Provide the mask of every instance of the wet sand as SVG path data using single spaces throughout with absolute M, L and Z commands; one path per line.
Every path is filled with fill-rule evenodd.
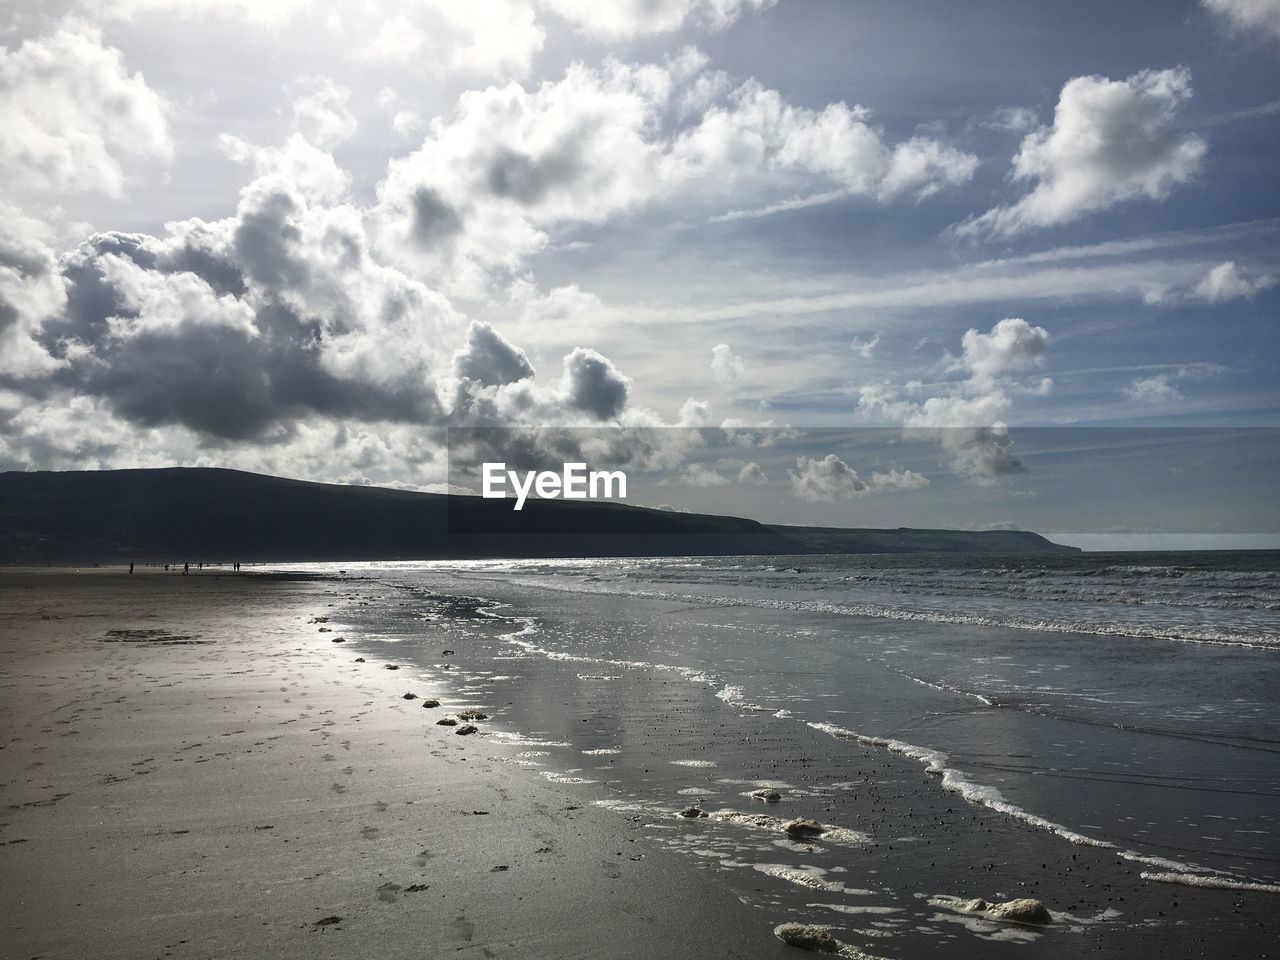
M 0 944 L 1 957 L 149 957 L 788 957 L 797 953 L 771 937 L 772 922 L 643 834 L 636 823 L 587 805 L 568 791 L 489 758 L 493 745 L 433 723 L 449 706 L 446 692 L 371 657 L 364 663 L 316 618 L 340 608 L 350 589 L 335 580 L 237 576 L 209 571 L 187 577 L 142 569 L 134 576 L 114 571 L 0 573 Z M 438 712 L 401 696 L 409 691 L 445 701 Z

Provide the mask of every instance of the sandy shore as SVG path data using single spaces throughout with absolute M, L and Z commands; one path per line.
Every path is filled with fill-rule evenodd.
M 402 672 L 363 662 L 308 620 L 338 610 L 344 589 L 333 581 L 242 576 L 0 571 L 0 806 L 0 957 L 98 957 L 763 957 L 796 955 L 771 936 L 772 923 L 611 813 L 585 806 L 557 787 L 490 758 L 493 745 L 433 724 L 434 713 L 400 697 L 409 689 L 431 693 Z

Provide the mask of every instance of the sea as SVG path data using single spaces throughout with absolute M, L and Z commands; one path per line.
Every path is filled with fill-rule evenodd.
M 481 750 L 614 813 L 651 840 L 677 851 L 772 920 L 826 924 L 867 956 L 1179 956 L 1260 956 L 1275 944 L 1280 890 L 1280 555 L 1274 552 L 1126 553 L 1029 556 L 887 555 L 312 564 L 300 568 L 332 574 L 349 652 L 403 664 L 406 682 L 455 709 L 482 709 Z M 964 905 L 977 899 L 1041 898 L 1055 918 L 1046 926 L 1002 922 Z M 787 833 L 787 821 L 815 820 L 824 832 Z

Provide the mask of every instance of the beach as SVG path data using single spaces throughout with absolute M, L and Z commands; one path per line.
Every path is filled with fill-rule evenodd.
M 590 804 L 570 790 L 493 759 L 495 743 L 433 723 L 449 707 L 448 691 L 423 682 L 411 664 L 389 671 L 385 658 L 356 664 L 357 651 L 313 621 L 359 602 L 360 581 L 322 577 L 233 576 L 208 569 L 187 577 L 142 568 L 132 577 L 120 570 L 0 573 L 0 715 L 6 735 L 0 755 L 0 954 L 6 958 L 105 957 L 703 957 L 787 956 L 791 950 L 769 935 L 773 923 L 644 835 L 635 822 Z M 440 711 L 402 696 L 441 697 Z
M 884 576 L 885 561 L 733 560 L 306 565 L 234 575 L 223 568 L 3 572 L 0 576 L 0 711 L 7 733 L 0 760 L 1 955 L 6 958 L 105 956 L 803 957 L 773 933 L 781 923 L 821 926 L 847 958 L 1267 957 L 1273 940 L 1277 879 L 1274 738 L 1262 716 L 1274 700 L 1275 650 L 1258 645 L 1093 634 L 973 623 L 959 597 L 948 601 L 945 622 L 905 615 L 930 600 L 914 565 L 913 593 L 895 610 L 845 612 L 831 597 L 849 577 Z M 1040 900 L 1048 922 L 1017 922 L 970 903 Z M 1141 704 L 1121 674 L 1130 661 L 1149 687 Z M 990 587 L 974 608 L 1001 610 L 1002 596 Z M 1055 578 L 1104 567 L 1082 559 Z M 1187 629 L 1221 631 L 1204 613 Z M 1134 722 L 1147 709 L 1158 709 L 1159 725 Z M 798 586 L 809 577 L 820 602 Z

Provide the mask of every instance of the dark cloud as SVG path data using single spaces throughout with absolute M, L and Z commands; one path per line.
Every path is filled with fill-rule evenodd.
M 570 187 L 588 173 L 583 150 L 593 134 L 602 124 L 584 120 L 576 129 L 567 133 L 547 151 L 536 157 L 508 147 L 497 147 L 489 160 L 486 180 L 488 188 L 493 194 L 527 205 L 539 204 L 554 190 Z
M 237 260 L 250 278 L 271 289 L 296 288 L 306 284 L 310 273 L 307 262 L 296 253 L 296 246 L 301 240 L 300 228 L 290 219 L 298 210 L 299 204 L 291 194 L 283 190 L 276 190 L 255 199 L 255 203 L 242 210 L 234 232 L 233 242 Z
M 424 248 L 429 248 L 452 237 L 462 231 L 463 223 L 458 211 L 443 198 L 438 191 L 426 186 L 422 186 L 414 191 L 411 201 L 412 211 L 411 235 L 417 244 Z
M 1014 442 L 1005 427 L 946 428 L 940 431 L 943 448 L 952 456 L 954 469 L 961 473 L 977 479 L 1007 476 L 1025 473 L 1027 469 L 1014 452 Z
M 273 219 L 249 214 L 233 233 L 234 247 L 220 251 L 204 238 L 189 235 L 169 248 L 155 238 L 129 234 L 98 234 L 62 262 L 67 295 L 66 309 L 43 324 L 38 341 L 64 364 L 47 379 L 26 385 L 28 394 L 43 395 L 52 386 L 103 399 L 121 418 L 145 427 L 177 424 L 215 440 L 261 440 L 288 434 L 292 422 L 314 414 L 368 421 L 432 423 L 444 415 L 434 387 L 421 371 L 380 379 L 338 375 L 323 360 L 327 338 L 353 325 L 336 310 L 330 317 L 309 316 L 263 285 L 249 295 L 244 276 L 286 285 L 301 281 L 308 271 L 288 266 L 297 259 L 281 251 L 300 236 L 288 223 L 275 222 L 283 237 L 272 239 L 264 232 Z M 404 299 L 388 296 L 386 310 L 393 315 L 408 309 Z M 269 262 L 240 267 L 247 252 L 266 255 Z
M 510 384 L 533 376 L 535 371 L 524 351 L 504 338 L 487 323 L 473 321 L 469 327 L 467 345 L 454 357 L 454 372 L 459 379 L 471 380 L 484 386 L 492 386 Z
M 578 347 L 565 357 L 564 364 L 567 403 L 573 408 L 586 413 L 600 420 L 606 420 L 618 416 L 626 406 L 630 389 L 630 380 L 619 372 L 610 360 L 593 350 Z

